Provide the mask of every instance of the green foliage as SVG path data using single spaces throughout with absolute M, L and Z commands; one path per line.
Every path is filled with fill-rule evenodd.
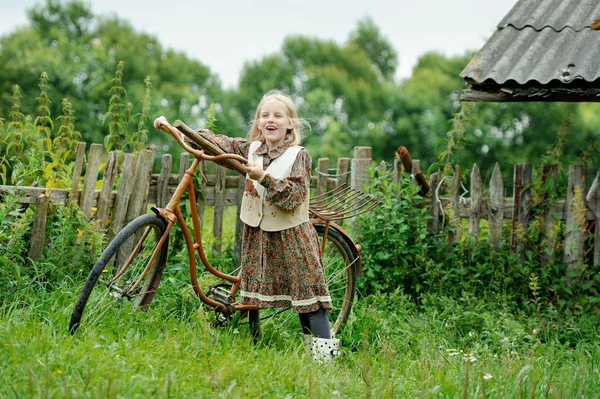
M 135 153 L 145 148 L 145 144 L 148 136 L 148 131 L 145 127 L 150 118 L 148 114 L 150 107 L 151 99 L 150 92 L 151 84 L 148 75 L 144 80 L 146 87 L 142 110 L 138 115 L 139 119 L 136 132 L 129 132 L 129 124 L 133 122 L 134 116 L 132 114 L 133 104 L 127 101 L 127 93 L 123 85 L 123 75 L 124 61 L 120 61 L 117 65 L 117 69 L 115 73 L 115 77 L 112 81 L 113 85 L 110 90 L 111 95 L 109 103 L 109 108 L 104 117 L 103 122 L 108 121 L 109 133 L 104 139 L 104 147 L 107 152 L 114 151 L 122 152 L 128 150 Z
M 24 269 L 26 262 L 26 253 L 28 249 L 28 244 L 33 216 L 33 212 L 29 209 L 22 206 L 19 202 L 19 196 L 9 193 L 2 195 L 2 201 L 0 201 L 0 287 L 4 287 L 0 291 L 0 295 L 4 296 L 15 291 L 26 274 Z
M 39 262 L 44 264 L 43 270 L 46 276 L 44 280 L 55 284 L 61 280 L 61 276 L 80 277 L 86 275 L 100 255 L 106 244 L 105 232 L 100 224 L 95 221 L 90 222 L 76 203 L 71 202 L 66 204 L 60 204 L 50 207 L 46 230 L 44 250 Z
M 497 249 L 488 243 L 487 234 L 483 233 L 478 239 L 465 233 L 457 243 L 448 245 L 444 230 L 438 237 L 428 229 L 429 211 L 413 186 L 405 179 L 401 184 L 393 183 L 389 173 L 378 173 L 368 191 L 377 195 L 382 203 L 371 214 L 358 216 L 364 276 L 359 282 L 363 295 L 400 290 L 421 303 L 429 294 L 451 298 L 499 296 L 505 298 L 508 309 L 529 314 L 557 310 L 579 314 L 595 311 L 599 304 L 600 266 L 589 263 L 575 267 L 562 263 L 562 250 L 558 244 L 564 240 L 564 223 L 544 224 L 544 211 L 556 204 L 556 190 L 548 178 L 545 184 L 534 187 L 532 197 L 537 199 L 532 207 L 532 220 L 526 229 L 519 229 L 517 235 L 519 246 L 514 254 L 509 251 L 510 237 L 504 237 L 504 249 Z M 581 199 L 579 207 L 583 215 L 586 210 Z M 447 223 L 444 229 L 454 228 L 452 223 Z M 554 148 L 550 153 L 560 151 Z
M 24 115 L 21 111 L 21 88 L 17 85 L 13 86 L 12 105 L 10 116 L 11 122 L 1 128 L 2 139 L 0 143 L 1 155 L 0 167 L 1 177 L 4 184 L 9 182 L 15 185 L 33 185 L 51 188 L 55 187 L 62 188 L 69 187 L 72 172 L 73 162 L 76 146 L 81 136 L 74 128 L 74 112 L 70 103 L 66 98 L 62 100 L 63 114 L 56 119 L 62 120 L 60 125 L 57 129 L 51 116 L 49 94 L 48 75 L 44 72 L 40 76 L 39 85 L 40 93 L 37 98 L 38 108 L 38 115 L 32 120 L 32 115 Z
M 76 203 L 50 205 L 48 212 L 44 250 L 39 260 L 35 262 L 28 258 L 30 241 L 34 216 L 34 208 L 19 203 L 20 197 L 6 192 L 1 198 L 0 205 L 0 288 L 0 301 L 13 301 L 19 291 L 32 284 L 41 289 L 52 290 L 67 279 L 76 278 L 78 282 L 89 270 L 98 257 L 105 244 L 104 233 L 95 222 L 90 223 Z
M 217 104 L 216 111 L 228 134 L 237 135 L 244 133 L 244 122 L 232 108 L 218 78 L 203 64 L 171 49 L 166 48 L 153 36 L 135 31 L 130 23 L 115 16 L 94 15 L 91 5 L 79 0 L 54 1 L 47 0 L 29 10 L 29 23 L 22 27 L 0 37 L 0 107 L 0 116 L 9 119 L 12 86 L 19 84 L 23 96 L 20 111 L 24 115 L 37 113 L 34 94 L 38 88 L 38 78 L 43 71 L 47 74 L 52 91 L 49 95 L 50 116 L 61 115 L 61 99 L 68 98 L 75 112 L 86 117 L 77 120 L 77 129 L 86 143 L 102 143 L 108 134 L 122 134 L 124 125 L 129 124 L 129 141 L 136 144 L 135 152 L 142 146 L 154 146 L 159 156 L 174 149 L 168 137 L 147 125 L 158 115 L 164 115 L 170 120 L 180 119 L 193 127 L 203 127 L 203 122 L 199 115 L 212 103 Z M 120 60 L 124 62 L 121 87 L 126 89 L 126 99 L 121 92 L 121 125 L 101 122 L 109 109 L 111 96 L 118 94 L 110 91 L 115 84 L 115 68 Z M 150 82 L 152 82 L 152 102 L 149 95 Z M 131 110 L 127 111 L 128 103 L 132 104 Z M 179 159 L 176 153 L 174 163 Z M 127 118 L 126 112 L 134 119 Z
M 368 191 L 377 196 L 382 203 L 374 211 L 357 219 L 361 245 L 364 277 L 359 280 L 361 291 L 365 294 L 394 291 L 398 287 L 402 287 L 406 293 L 418 294 L 425 288 L 419 277 L 425 272 L 427 263 L 431 262 L 430 257 L 434 243 L 427 229 L 427 223 L 430 218 L 422 198 L 417 195 L 418 188 L 405 179 L 400 183 L 393 183 L 388 171 L 372 171 L 374 180 Z

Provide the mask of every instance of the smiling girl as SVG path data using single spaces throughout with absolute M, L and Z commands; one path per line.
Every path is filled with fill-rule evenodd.
M 242 239 L 240 303 L 261 308 L 292 308 L 299 316 L 304 334 L 304 342 L 315 359 L 329 361 L 338 355 L 339 340 L 331 337 L 329 322 L 325 310 L 332 309 L 332 303 L 328 290 L 316 231 L 309 219 L 309 201 L 311 166 L 311 158 L 307 150 L 300 146 L 304 121 L 298 118 L 296 108 L 291 98 L 279 91 L 269 91 L 260 101 L 247 138 L 233 138 L 223 135 L 217 135 L 207 130 L 199 130 L 200 134 L 227 153 L 239 154 L 249 160 L 249 166 L 245 166 L 246 181 L 239 218 L 245 223 Z M 250 317 L 257 320 L 259 311 L 251 311 Z M 161 123 L 161 117 L 155 121 L 155 128 Z

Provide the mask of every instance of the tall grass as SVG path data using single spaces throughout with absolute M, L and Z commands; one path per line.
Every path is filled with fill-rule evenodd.
M 254 345 L 246 326 L 212 327 L 208 315 L 195 297 L 170 288 L 154 302 L 149 312 L 127 311 L 96 325 L 82 329 L 72 337 L 67 331 L 67 323 L 79 283 L 66 281 L 50 293 L 33 286 L 20 294 L 20 299 L 0 307 L 0 398 L 46 398 L 50 397 L 165 398 L 213 397 L 222 398 L 411 398 L 415 397 L 472 398 L 592 398 L 600 396 L 598 327 L 577 330 L 578 342 L 563 342 L 559 328 L 541 324 L 541 319 L 519 317 L 503 312 L 500 302 L 481 301 L 447 302 L 447 308 L 434 303 L 418 313 L 408 298 L 398 293 L 365 298 L 358 302 L 347 327 L 341 334 L 343 353 L 336 363 L 322 366 L 314 363 L 301 344 L 301 333 L 282 335 L 271 324 L 264 327 L 266 339 Z

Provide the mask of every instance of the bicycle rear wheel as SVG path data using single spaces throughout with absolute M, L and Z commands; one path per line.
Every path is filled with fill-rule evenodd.
M 120 306 L 125 306 L 147 310 L 158 287 L 166 262 L 168 250 L 168 239 L 165 240 L 151 264 L 149 265 L 152 254 L 157 247 L 166 229 L 165 224 L 161 218 L 153 214 L 146 214 L 136 218 L 128 224 L 117 234 L 104 251 L 90 272 L 75 303 L 69 325 L 69 330 L 72 334 L 79 328 L 85 309 L 86 311 L 86 324 L 92 324 L 96 323 L 111 310 L 115 313 Z
M 333 309 L 327 312 L 331 326 L 331 330 L 334 334 L 340 332 L 347 321 L 350 314 L 355 297 L 356 283 L 357 257 L 357 253 L 353 252 L 350 245 L 341 233 L 330 226 L 326 239 L 325 251 L 322 258 L 327 280 L 329 292 L 332 299 Z M 325 231 L 325 225 L 316 224 L 315 227 L 319 237 L 319 241 L 322 242 Z
M 322 259 L 324 267 L 329 291 L 332 301 L 333 309 L 327 312 L 330 323 L 330 327 L 333 334 L 339 333 L 348 319 L 355 298 L 357 261 L 359 261 L 357 251 L 352 251 L 351 246 L 340 232 L 333 227 L 330 227 L 327 234 L 325 250 Z M 297 315 L 292 312 L 287 312 L 288 309 L 262 309 L 259 317 L 249 321 L 251 331 L 254 337 L 260 329 L 257 323 L 265 324 L 272 321 L 279 327 L 289 324 L 296 325 Z M 316 224 L 315 227 L 321 244 L 325 231 L 325 225 Z

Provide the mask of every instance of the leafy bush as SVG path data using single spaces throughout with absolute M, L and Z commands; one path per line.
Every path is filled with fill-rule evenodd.
M 415 294 L 423 289 L 422 283 L 419 277 L 424 273 L 427 263 L 432 261 L 430 256 L 435 242 L 427 228 L 427 223 L 430 218 L 422 198 L 417 195 L 418 188 L 406 181 L 394 183 L 388 173 L 380 171 L 372 171 L 373 182 L 368 190 L 379 198 L 381 203 L 374 212 L 365 214 L 357 219 L 360 241 L 362 248 L 363 278 L 359 280 L 359 288 L 366 294 L 394 291 L 396 287 L 401 286 L 407 292 Z
M 0 302 L 4 299 L 10 301 L 21 288 L 34 285 L 38 288 L 51 290 L 68 279 L 76 277 L 78 282 L 87 273 L 100 254 L 104 244 L 104 234 L 94 222 L 89 222 L 76 203 L 49 205 L 45 238 L 45 244 L 43 253 L 38 261 L 32 261 L 28 256 L 33 219 L 35 214 L 34 209 L 19 202 L 20 197 L 13 194 L 3 194 L 0 203 Z
M 598 292 L 600 285 L 600 266 L 586 265 L 574 268 L 556 259 L 561 259 L 560 252 L 551 259 L 542 259 L 544 240 L 540 239 L 543 227 L 535 221 L 518 233 L 526 244 L 520 245 L 515 253 L 511 253 L 506 243 L 511 239 L 506 235 L 503 249 L 496 249 L 488 243 L 486 233 L 477 238 L 463 233 L 458 242 L 451 245 L 447 243 L 445 231 L 435 235 L 428 226 L 431 216 L 424 200 L 418 194 L 418 188 L 405 179 L 400 183 L 394 183 L 388 171 L 372 171 L 372 184 L 367 190 L 379 198 L 382 204 L 372 212 L 358 217 L 357 222 L 360 233 L 359 241 L 362 247 L 363 277 L 358 281 L 362 295 L 389 293 L 400 289 L 422 305 L 428 296 L 451 298 L 455 300 L 467 297 L 482 298 L 491 297 L 502 298 L 513 312 L 542 313 L 557 309 L 578 314 L 591 311 L 595 312 L 599 305 Z M 563 228 L 557 221 L 552 239 L 560 242 Z

